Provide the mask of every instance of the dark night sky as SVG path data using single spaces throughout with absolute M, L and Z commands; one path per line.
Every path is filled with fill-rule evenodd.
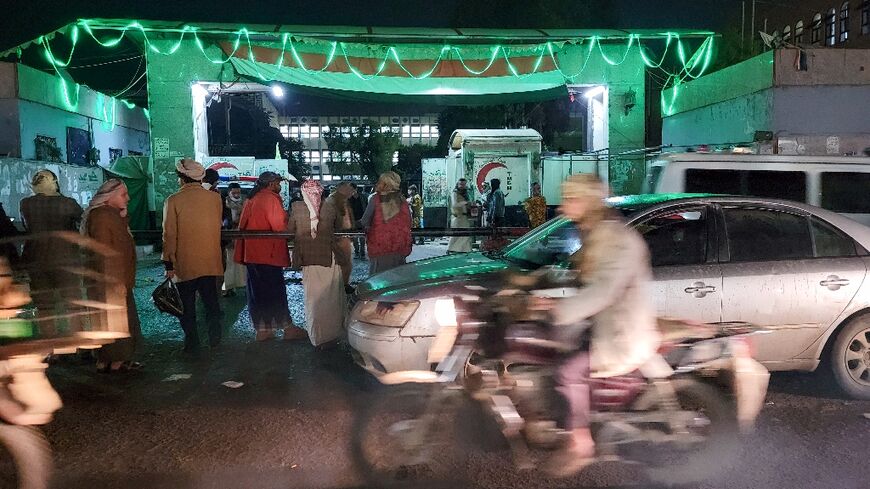
M 554 27 L 553 23 L 561 23 L 561 27 L 642 28 L 692 28 L 721 30 L 724 23 L 740 12 L 739 0 L 421 0 L 366 0 L 344 1 L 304 0 L 261 1 L 247 0 L 141 0 L 137 1 L 107 0 L 0 0 L 3 5 L 3 19 L 0 24 L 0 49 L 13 46 L 71 22 L 78 18 L 125 18 L 177 20 L 193 23 L 210 21 L 236 23 L 396 26 L 445 27 Z

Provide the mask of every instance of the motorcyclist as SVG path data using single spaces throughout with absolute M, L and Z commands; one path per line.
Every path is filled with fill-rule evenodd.
M 535 309 L 547 309 L 562 338 L 568 338 L 579 347 L 561 363 L 555 375 L 556 389 L 567 401 L 568 413 L 564 420 L 564 428 L 570 432 L 570 439 L 542 468 L 553 477 L 565 477 L 577 473 L 591 462 L 595 454 L 595 446 L 589 427 L 590 397 L 589 376 L 609 377 L 627 374 L 637 369 L 655 353 L 660 342 L 650 290 L 651 272 L 649 253 L 645 242 L 636 231 L 628 227 L 605 205 L 606 189 L 602 182 L 590 174 L 571 175 L 562 185 L 562 201 L 559 211 L 578 227 L 583 245 L 570 259 L 571 268 L 578 271 L 579 286 L 572 295 L 561 298 L 540 298 L 535 301 Z M 589 328 L 581 327 L 588 319 L 592 321 Z

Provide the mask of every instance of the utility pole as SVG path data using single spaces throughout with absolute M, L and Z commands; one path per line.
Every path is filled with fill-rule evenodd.
M 752 0 L 751 12 L 751 16 L 750 41 L 750 55 L 755 56 L 755 27 L 756 5 L 756 0 Z
M 746 13 L 746 9 L 745 0 L 741 2 L 741 28 L 740 51 L 740 58 L 742 59 L 745 54 L 745 33 Z

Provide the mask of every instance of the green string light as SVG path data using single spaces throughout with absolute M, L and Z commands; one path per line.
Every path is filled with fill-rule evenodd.
M 600 37 L 593 37 L 593 44 L 597 44 L 599 52 L 601 56 L 604 61 L 612 66 L 619 66 L 625 62 L 632 48 L 635 39 L 635 35 L 630 35 L 628 43 L 624 54 L 621 61 L 617 62 L 613 61 L 605 54 L 601 45 Z
M 694 79 L 703 75 L 711 64 L 713 53 L 713 38 L 708 36 L 688 60 L 684 42 L 677 33 L 667 33 L 666 42 L 660 59 L 655 63 L 646 52 L 639 34 L 630 34 L 622 57 L 612 58 L 604 51 L 601 37 L 597 36 L 578 40 L 578 45 L 588 42 L 587 52 L 577 73 L 567 73 L 560 64 L 552 42 L 526 47 L 538 54 L 530 71 L 522 73 L 512 61 L 508 48 L 501 45 L 492 45 L 489 57 L 482 69 L 476 69 L 470 66 L 460 47 L 445 45 L 441 47 L 430 68 L 422 73 L 416 74 L 410 70 L 402 60 L 399 47 L 393 46 L 379 46 L 385 52 L 374 73 L 365 74 L 358 65 L 354 67 L 346 43 L 333 41 L 322 67 L 314 69 L 307 67 L 291 33 L 283 33 L 280 38 L 281 52 L 273 66 L 278 72 L 285 67 L 284 57 L 288 46 L 297 68 L 309 74 L 323 73 L 334 65 L 339 47 L 349 71 L 362 80 L 371 80 L 384 72 L 388 63 L 393 62 L 410 78 L 420 80 L 431 77 L 448 56 L 453 54 L 468 74 L 476 76 L 484 75 L 491 70 L 499 56 L 503 57 L 508 72 L 515 78 L 523 78 L 539 72 L 546 55 L 552 60 L 554 69 L 567 80 L 572 81 L 585 71 L 596 47 L 603 61 L 612 66 L 618 66 L 626 62 L 636 43 L 639 57 L 646 67 L 665 71 L 672 86 L 676 86 L 688 79 Z M 98 27 L 98 29 L 121 31 L 118 36 L 108 39 L 99 39 L 90 21 L 82 20 L 70 30 L 72 46 L 67 61 L 56 59 L 46 38 L 40 37 L 45 56 L 54 69 L 66 67 L 71 63 L 79 38 L 78 34 L 79 26 L 96 42 L 103 47 L 110 48 L 119 45 L 130 31 L 139 31 L 149 52 L 160 55 L 173 55 L 180 49 L 187 35 L 192 34 L 194 43 L 202 54 L 210 63 L 224 65 L 234 58 L 244 42 L 248 49 L 248 60 L 253 64 L 257 74 L 263 81 L 269 79 L 260 70 L 251 39 L 251 32 L 245 27 L 235 31 L 232 51 L 214 59 L 209 55 L 196 26 L 186 25 L 179 29 L 164 29 L 160 31 L 180 33 L 178 39 L 166 50 L 160 50 L 148 34 L 149 30 L 135 20 L 122 27 Z M 676 39 L 677 56 L 682 67 L 675 73 L 666 72 L 662 67 Z M 61 76 L 65 100 L 69 107 L 76 107 L 79 85 L 75 84 L 76 101 L 74 102 L 68 82 Z M 255 33 L 259 35 L 276 35 L 273 33 Z M 669 105 L 673 107 L 674 99 Z

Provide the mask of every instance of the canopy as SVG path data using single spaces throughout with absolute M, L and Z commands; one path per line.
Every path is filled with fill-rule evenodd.
M 148 190 L 148 176 L 149 156 L 127 156 L 119 158 L 106 170 L 120 178 L 127 186 L 130 198 L 128 205 L 128 218 L 130 228 L 134 230 L 145 230 L 150 229 L 147 200 Z
M 454 47 L 418 44 L 399 48 L 307 39 L 290 46 L 286 43 L 264 43 L 248 46 L 225 42 L 221 46 L 238 74 L 257 81 L 276 81 L 314 89 L 326 90 L 353 98 L 382 100 L 396 97 L 424 99 L 435 98 L 440 104 L 464 104 L 481 103 L 480 96 L 506 101 L 535 100 L 552 97 L 565 92 L 566 77 L 557 66 L 557 55 L 543 46 L 502 46 L 488 47 L 470 46 Z

